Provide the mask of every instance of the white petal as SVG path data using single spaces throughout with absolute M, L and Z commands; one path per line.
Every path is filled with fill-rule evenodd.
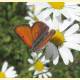
M 59 60 L 59 55 L 54 59 L 53 60 L 53 64 L 56 65 L 57 65 L 57 64 Z
M 35 75 L 39 74 L 38 70 L 37 72 L 36 70 L 33 75 Z
M 53 20 L 54 21 L 50 23 L 53 23 L 53 27 L 55 28 L 52 29 L 58 30 L 59 28 L 60 23 L 56 16 L 55 16 Z
M 40 77 L 38 78 L 42 78 L 42 74 L 38 75 Z
M 54 44 L 49 42 L 47 45 L 45 52 L 45 55 L 47 59 L 51 59 L 51 57 L 54 62 L 55 62 L 56 57 L 60 56 L 59 55 L 58 49 L 57 48 Z M 58 59 L 58 58 L 57 57 L 57 59 Z
M 31 55 L 34 59 L 35 58 L 37 57 L 37 53 L 36 52 L 32 52 Z
M 77 43 L 65 42 L 64 45 L 69 48 L 80 51 L 80 45 L 76 44 Z
M 37 57 L 40 58 L 42 55 L 41 51 L 40 54 L 39 52 Z
M 30 71 L 34 70 L 34 66 L 33 66 L 29 68 L 29 72 Z
M 31 65 L 32 64 L 35 62 L 31 59 L 28 59 L 28 61 Z
M 41 59 L 42 62 L 44 63 L 46 60 L 44 55 Z
M 67 36 L 65 37 L 65 41 L 76 43 L 80 43 L 80 34 L 73 34 L 69 36 Z
M 73 63 L 73 57 L 72 53 L 68 48 L 67 52 L 68 50 L 68 57 L 71 63 L 72 61 Z
M 51 62 L 49 60 L 45 58 L 45 57 L 44 55 L 41 59 L 41 61 L 45 64 Z
M 67 52 L 68 52 L 68 49 L 65 47 L 63 46 L 59 48 L 59 51 L 62 58 L 65 64 L 68 65 L 69 63 L 69 61 L 68 56 L 69 56 Z
M 1 71 L 4 72 L 7 70 L 8 66 L 8 62 L 6 60 L 3 64 Z
M 26 20 L 32 20 L 32 18 L 28 16 L 24 17 Z
M 29 21 L 29 25 L 32 26 L 34 22 L 35 21 Z
M 73 23 L 73 20 L 64 20 L 60 26 L 59 25 L 59 30 L 62 32 L 63 31 L 69 26 Z
M 18 75 L 17 76 L 16 71 L 13 71 L 9 70 L 5 72 L 6 77 L 10 77 L 8 78 L 13 77 L 17 77 Z
M 67 30 L 64 35 L 64 36 L 68 36 L 74 33 L 79 30 L 79 25 L 77 24 L 75 24 Z
M 44 78 L 48 78 L 48 77 L 45 72 L 43 75 Z
M 49 63 L 51 61 L 47 59 L 46 59 L 44 63 L 45 64 Z
M 12 67 L 10 67 L 5 71 L 8 72 L 15 70 L 14 69 L 13 65 Z
M 28 15 L 31 17 L 33 17 L 33 15 L 29 10 Z
M 49 26 L 49 30 L 55 29 L 56 28 L 56 24 L 55 26 L 54 23 L 50 20 L 52 19 L 48 18 L 49 19 L 44 21 L 46 25 L 47 24 Z
M 61 14 L 60 10 L 53 9 L 55 10 L 53 10 L 54 12 L 53 13 L 55 17 L 60 16 L 61 16 Z
M 51 14 L 52 10 L 51 9 L 47 9 L 47 10 L 39 14 L 38 17 L 42 17 L 44 20 L 46 18 Z M 47 15 L 45 14 L 48 13 Z
M 70 13 L 69 8 L 66 8 L 65 6 L 65 8 L 61 10 L 61 12 L 66 18 L 70 19 L 71 17 L 71 11 Z
M 41 2 L 33 2 L 35 3 L 30 3 L 35 6 L 35 14 L 39 14 L 40 12 L 43 8 L 50 7 L 45 1 L 45 3 Z
M 41 72 L 47 72 L 48 71 L 48 67 L 45 66 L 43 71 Z
M 52 77 L 52 76 L 51 72 L 47 72 L 46 74 L 50 77 Z
M 13 78 L 19 76 L 16 74 L 6 73 L 6 77 L 9 78 Z
M 76 20 L 76 17 L 72 10 L 66 7 L 60 12 L 66 17 L 66 18 L 74 21 Z M 71 12 L 72 12 L 72 13 L 71 14 Z

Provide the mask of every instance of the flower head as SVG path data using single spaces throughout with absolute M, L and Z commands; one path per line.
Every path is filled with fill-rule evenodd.
M 0 78 L 12 78 L 17 77 L 17 75 L 16 71 L 15 71 L 13 66 L 12 66 L 8 68 L 8 62 L 6 60 L 3 64 L 2 68 L 0 72 Z
M 51 28 L 49 29 L 55 29 L 55 33 L 52 38 L 50 43 L 48 43 L 45 55 L 49 58 L 50 58 L 50 57 L 54 58 L 53 61 L 54 64 L 57 64 L 59 59 L 59 53 L 60 55 L 61 56 L 63 60 L 66 65 L 70 63 L 68 62 L 73 62 L 73 56 L 71 50 L 72 49 L 79 51 L 80 51 L 80 33 L 77 33 L 77 32 L 79 29 L 79 25 L 76 23 L 72 25 L 72 22 L 67 20 L 66 19 L 63 23 L 59 23 L 58 21 L 58 24 L 56 20 L 56 25 L 54 22 L 50 21 L 47 22 L 49 23 L 46 22 L 47 25 L 50 25 L 49 27 Z M 51 57 L 53 56 L 54 56 L 56 57 Z
M 41 57 L 42 55 L 42 53 L 38 53 L 38 56 L 37 53 L 33 52 L 32 53 L 31 55 L 33 59 L 29 58 L 28 61 L 32 66 L 29 68 L 29 72 L 30 71 L 34 70 L 35 71 L 33 75 L 33 77 L 41 77 L 39 78 L 44 77 L 51 77 L 53 75 L 48 71 L 48 67 L 44 66 L 48 63 L 49 63 L 49 60 L 47 60 L 46 61 L 45 56 Z
M 74 21 L 75 20 L 80 21 L 80 6 L 79 8 L 78 4 L 72 4 L 74 3 L 69 4 L 71 3 L 57 2 L 44 2 L 46 3 L 39 2 L 36 2 L 32 3 L 27 3 L 35 6 L 35 13 L 38 13 L 36 15 L 42 18 L 46 18 L 52 14 L 53 13 L 54 14 L 54 18 L 58 16 L 62 17 L 60 16 L 63 15 L 68 19 L 70 19 Z M 48 13 L 47 15 L 45 14 Z M 40 13 L 40 14 L 39 15 L 39 13 Z

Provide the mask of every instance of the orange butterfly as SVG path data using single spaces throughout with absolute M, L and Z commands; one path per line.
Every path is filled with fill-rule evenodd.
M 17 26 L 15 30 L 16 32 L 21 38 L 24 42 L 26 44 L 34 51 L 37 51 L 42 49 L 48 42 L 52 37 L 55 32 L 56 31 L 52 30 L 49 32 L 49 28 L 45 23 L 41 22 L 38 22 L 34 23 L 32 27 L 31 27 L 27 25 L 23 25 Z

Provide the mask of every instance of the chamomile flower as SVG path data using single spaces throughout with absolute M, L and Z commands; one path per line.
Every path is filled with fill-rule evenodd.
M 8 68 L 8 62 L 6 60 L 3 64 L 2 68 L 0 72 L 0 78 L 13 78 L 18 76 L 15 70 L 14 71 L 14 67 L 12 66 Z
M 37 14 L 36 9 L 34 5 L 28 2 L 27 4 L 30 10 L 30 11 L 27 12 L 28 14 L 29 15 L 24 18 L 27 20 L 29 20 L 29 25 L 32 26 L 34 22 L 39 21 L 45 22 L 45 18 L 40 16 L 39 14 L 38 16 L 38 12 Z
M 35 14 L 38 15 L 39 17 L 44 18 L 48 17 L 52 13 L 54 14 L 54 17 L 61 16 L 61 14 L 64 15 L 67 19 L 72 19 L 74 21 L 74 20 L 80 21 L 80 6 L 78 4 L 73 4 L 73 3 L 70 4 L 70 3 L 64 3 L 64 2 L 45 2 L 44 4 L 43 2 L 34 2 L 34 3 L 27 3 L 27 5 L 34 5 L 35 6 Z M 41 13 L 40 12 L 41 12 Z M 39 13 L 40 13 L 40 14 Z M 38 14 L 39 14 L 39 15 Z
M 31 57 L 32 55 L 32 59 L 30 58 L 29 57 L 28 62 L 32 65 L 29 69 L 29 71 L 33 71 L 34 69 L 34 72 L 33 77 L 37 77 L 42 78 L 42 77 L 47 78 L 48 77 L 52 77 L 52 76 L 51 72 L 48 71 L 48 67 L 45 66 L 48 62 L 49 64 L 49 60 L 47 60 L 46 61 L 45 56 L 41 57 L 42 55 L 42 53 L 38 53 L 38 54 L 34 52 L 32 52 Z
M 46 47 L 50 49 L 46 49 L 45 55 L 49 58 L 52 57 L 53 59 L 53 63 L 56 65 L 58 63 L 59 59 L 59 54 L 61 56 L 65 64 L 67 65 L 70 63 L 68 62 L 73 62 L 73 56 L 71 50 L 72 49 L 79 51 L 80 51 L 80 33 L 77 33 L 77 32 L 79 29 L 79 25 L 76 23 L 72 25 L 70 21 L 66 20 L 62 23 L 60 23 L 56 21 L 56 23 L 55 23 L 50 20 L 45 23 L 48 25 L 49 25 L 50 29 L 55 29 L 55 33 L 52 38 L 50 43 L 47 45 L 49 47 Z M 57 49 L 58 47 L 58 51 Z

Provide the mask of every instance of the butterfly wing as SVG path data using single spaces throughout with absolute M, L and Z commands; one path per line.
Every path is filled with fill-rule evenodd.
M 16 32 L 21 38 L 24 42 L 26 44 L 31 48 L 32 48 L 33 38 L 32 39 L 31 27 L 26 25 L 19 25 L 21 26 L 17 26 L 15 30 Z
M 43 39 L 44 40 L 41 40 L 39 44 L 35 47 L 34 48 L 34 49 L 32 50 L 37 51 L 41 49 L 44 48 L 44 47 L 52 37 L 53 35 L 54 33 L 55 35 L 55 31 L 53 30 L 52 30 L 46 34 L 45 35 Z M 43 35 L 42 33 L 41 37 Z
M 34 25 L 32 27 L 32 33 L 33 41 L 37 40 L 41 35 L 43 33 L 47 30 L 48 30 L 48 26 L 46 25 L 42 22 L 38 22 L 34 23 Z

